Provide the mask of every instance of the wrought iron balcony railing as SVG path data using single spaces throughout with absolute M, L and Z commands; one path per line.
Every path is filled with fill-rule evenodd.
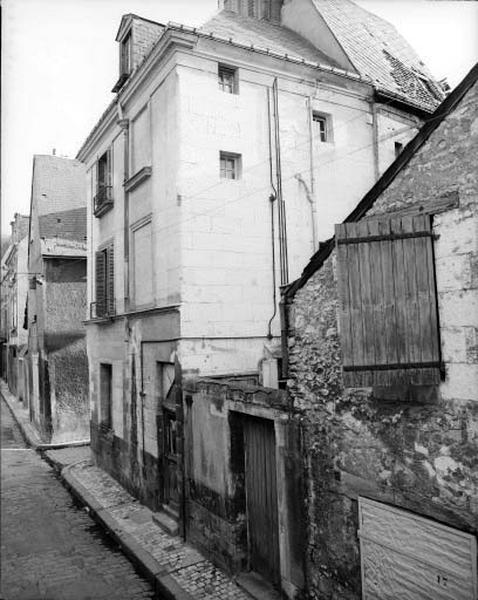
M 112 185 L 99 184 L 97 187 L 97 192 L 94 198 L 94 213 L 95 217 L 100 217 L 105 213 L 113 207 Z

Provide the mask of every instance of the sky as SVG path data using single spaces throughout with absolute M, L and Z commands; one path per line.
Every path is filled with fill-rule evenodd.
M 217 7 L 217 0 L 3 0 L 2 5 L 2 233 L 9 232 L 9 223 L 16 211 L 28 215 L 33 154 L 51 154 L 54 148 L 59 156 L 74 157 L 90 131 L 114 96 L 110 91 L 118 77 L 118 47 L 115 38 L 122 14 L 132 12 L 162 23 L 172 21 L 197 26 L 213 15 Z M 446 77 L 453 88 L 462 79 L 478 59 L 478 2 L 461 0 L 357 0 L 358 4 L 391 22 L 412 45 L 438 80 Z

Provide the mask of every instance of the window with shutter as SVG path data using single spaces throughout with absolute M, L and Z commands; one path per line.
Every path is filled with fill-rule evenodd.
M 96 308 L 95 312 L 97 318 L 115 314 L 114 276 L 114 245 L 110 244 L 108 247 L 96 252 L 96 270 L 95 274 L 96 290 Z
M 428 214 L 380 220 L 367 219 L 359 222 L 336 225 L 338 285 L 341 306 L 339 316 L 342 347 L 344 384 L 348 387 L 386 386 L 400 384 L 426 385 L 439 383 L 441 363 L 431 219 Z
M 112 244 L 106 249 L 107 265 L 106 273 L 107 305 L 108 315 L 115 315 L 115 304 L 114 281 L 114 245 Z
M 96 254 L 95 270 L 96 296 L 96 316 L 100 317 L 106 315 L 106 255 L 104 251 L 98 251 Z

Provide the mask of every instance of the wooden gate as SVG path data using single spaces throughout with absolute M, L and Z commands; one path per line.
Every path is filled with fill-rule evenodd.
M 258 573 L 273 583 L 278 584 L 280 580 L 277 495 L 274 422 L 268 420 L 250 417 L 244 420 L 245 473 L 247 524 L 250 568 Z
M 363 600 L 477 600 L 476 543 L 474 536 L 396 508 L 364 498 L 359 498 L 360 545 L 361 551 Z

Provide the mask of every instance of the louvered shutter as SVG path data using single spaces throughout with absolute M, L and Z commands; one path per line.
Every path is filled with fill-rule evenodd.
M 114 280 L 114 246 L 112 243 L 107 249 L 107 259 L 106 282 L 107 310 L 108 314 L 112 315 L 115 314 L 115 303 Z
M 107 163 L 106 167 L 107 171 L 106 175 L 105 182 L 107 186 L 112 186 L 112 150 L 111 145 L 107 150 L 106 154 L 107 156 Z M 107 199 L 109 199 L 113 196 L 111 192 L 106 194 Z
M 399 384 L 435 384 L 440 382 L 440 350 L 431 219 L 428 214 L 382 220 L 365 220 L 355 223 L 347 223 L 336 226 L 338 285 L 340 300 L 340 332 L 343 354 L 344 385 L 349 387 L 384 386 Z
M 95 271 L 96 293 L 96 315 L 99 317 L 105 315 L 106 311 L 106 280 L 105 276 L 106 270 L 106 256 L 104 251 L 96 251 Z

